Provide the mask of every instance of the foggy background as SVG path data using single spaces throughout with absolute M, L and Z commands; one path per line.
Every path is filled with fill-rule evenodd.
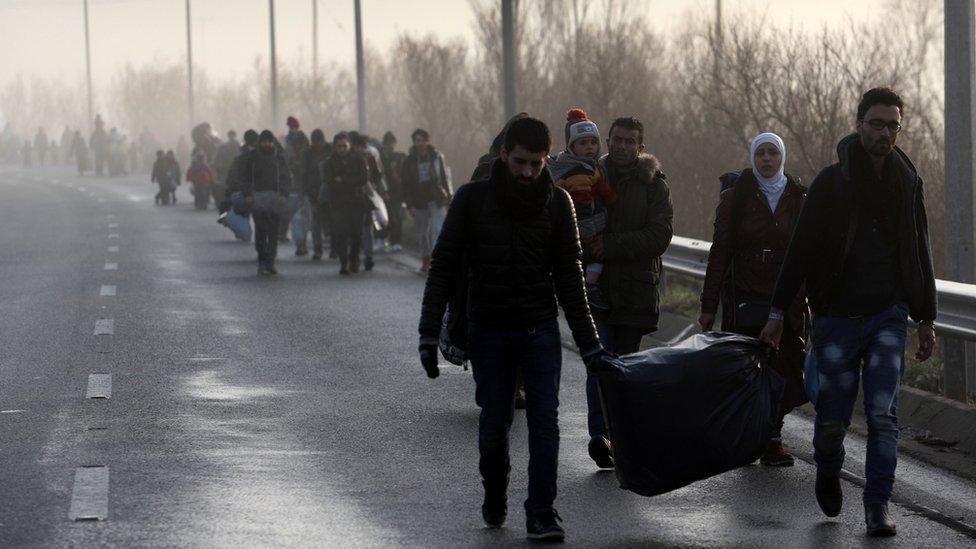
M 748 140 L 761 131 L 777 131 L 787 144 L 787 170 L 809 183 L 821 167 L 834 161 L 836 142 L 852 130 L 858 95 L 872 86 L 889 85 L 907 100 L 905 128 L 898 141 L 918 164 L 925 182 L 938 271 L 943 272 L 943 69 L 942 2 L 935 0 L 786 1 L 724 0 L 721 33 L 717 35 L 713 0 L 662 1 L 646 0 L 521 0 L 518 9 L 518 107 L 550 123 L 557 151 L 563 147 L 564 111 L 573 106 L 585 107 L 605 136 L 612 118 L 622 115 L 637 115 L 645 123 L 647 149 L 661 159 L 674 195 L 676 235 L 709 239 L 720 174 L 747 166 Z M 456 185 L 465 181 L 503 123 L 499 2 L 365 0 L 368 132 L 376 137 L 392 129 L 404 150 L 414 127 L 427 128 L 453 170 Z M 195 122 L 209 121 L 218 132 L 268 127 L 284 134 L 284 116 L 296 115 L 306 133 L 319 126 L 328 135 L 357 126 L 352 1 L 319 0 L 319 65 L 313 73 L 310 0 L 279 0 L 276 4 L 279 120 L 270 120 L 268 3 L 263 0 L 197 0 L 192 3 Z M 132 139 L 146 128 L 167 148 L 174 148 L 178 135 L 188 136 L 185 15 L 183 0 L 90 0 L 95 112 Z M 0 50 L 0 122 L 21 139 L 31 138 L 40 126 L 55 140 L 67 126 L 88 136 L 82 0 L 0 0 L 0 31 L 9 46 Z

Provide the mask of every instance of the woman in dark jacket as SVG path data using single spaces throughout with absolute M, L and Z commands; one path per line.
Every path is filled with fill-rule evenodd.
M 771 298 L 789 241 L 807 192 L 794 177 L 785 174 L 786 149 L 781 138 L 773 133 L 762 133 L 754 139 L 750 148 L 752 168 L 743 170 L 732 187 L 723 192 L 717 209 L 714 233 L 701 300 L 700 326 L 706 331 L 713 329 L 718 306 L 722 303 L 722 330 L 757 337 L 768 319 Z M 783 449 L 781 439 L 782 418 L 794 408 L 806 402 L 803 380 L 804 355 L 808 310 L 802 289 L 787 316 L 782 344 L 773 366 L 786 382 L 779 424 L 761 461 L 764 465 L 783 466 L 794 465 L 793 456 Z

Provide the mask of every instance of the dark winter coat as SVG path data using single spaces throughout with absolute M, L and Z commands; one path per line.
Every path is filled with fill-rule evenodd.
M 387 193 L 388 191 L 391 203 L 399 203 L 403 202 L 402 172 L 402 165 L 406 158 L 405 153 L 394 151 L 389 151 L 385 149 L 381 149 L 381 157 L 383 165 L 383 172 L 386 176 Z
M 408 207 L 420 209 L 425 208 L 432 202 L 440 206 L 446 206 L 451 200 L 452 190 L 448 181 L 444 159 L 443 155 L 431 147 L 426 159 L 421 160 L 415 149 L 411 147 L 411 152 L 404 161 L 401 170 L 401 182 L 404 194 L 404 199 Z M 433 178 L 425 182 L 419 181 L 418 164 L 434 160 Z
M 151 182 L 156 183 L 160 183 L 168 185 L 174 184 L 170 167 L 170 163 L 168 159 L 164 157 L 156 159 L 152 167 Z
M 250 152 L 254 149 L 247 145 L 242 145 L 227 172 L 225 181 L 227 198 L 233 193 L 244 190 L 244 182 L 246 178 L 244 172 Z
M 320 190 L 323 182 L 322 175 L 323 166 L 330 153 L 330 149 L 327 144 L 311 145 L 304 153 L 304 157 L 303 161 L 305 165 L 303 169 L 304 180 L 303 183 L 305 195 L 312 201 L 312 204 L 318 204 Z
M 732 284 L 726 290 L 740 302 L 745 300 L 770 301 L 806 192 L 793 177 L 788 175 L 788 183 L 779 200 L 775 213 L 770 210 L 769 204 L 751 169 L 745 169 L 732 187 L 723 192 L 716 213 L 713 238 L 701 298 L 702 313 L 716 314 L 724 283 L 731 278 Z M 796 332 L 802 335 L 807 311 L 804 297 L 800 291 L 790 309 L 790 323 Z M 730 330 L 732 326 L 731 299 L 723 307 L 723 329 Z
M 548 171 L 530 188 L 521 187 L 508 176 L 507 167 L 501 162 L 495 162 L 488 179 L 472 182 L 461 187 L 451 204 L 433 253 L 424 296 L 419 331 L 422 343 L 436 344 L 444 312 L 465 263 L 468 267 L 469 286 L 467 315 L 472 322 L 507 328 L 521 328 L 556 318 L 558 297 L 580 352 L 585 355 L 601 349 L 586 300 L 581 263 L 581 252 L 573 207 L 567 192 L 554 186 Z
M 858 227 L 859 197 L 852 178 L 851 148 L 860 145 L 858 135 L 854 134 L 842 139 L 837 148 L 838 162 L 822 170 L 811 185 L 777 283 L 772 303 L 775 308 L 787 309 L 804 282 L 811 306 L 816 314 L 828 314 L 844 278 L 844 268 Z M 935 320 L 937 312 L 937 300 L 922 182 L 913 163 L 901 149 L 896 147 L 886 161 L 891 163 L 893 194 L 900 197 L 897 219 L 898 255 L 902 288 L 907 298 L 911 317 L 917 322 Z
M 322 169 L 323 180 L 323 186 L 320 193 L 327 193 L 330 208 L 365 208 L 368 173 L 366 158 L 352 150 L 344 155 L 332 154 L 325 162 Z
M 291 173 L 282 154 L 277 149 L 270 155 L 262 152 L 259 147 L 247 153 L 242 172 L 242 190 L 245 196 L 251 196 L 256 192 L 274 191 L 283 196 L 289 196 L 292 184 Z
M 241 145 L 237 140 L 229 140 L 221 145 L 217 150 L 213 163 L 213 167 L 220 182 L 226 181 L 232 166 L 240 151 Z
M 611 187 L 618 196 L 618 202 L 608 207 L 608 225 L 602 236 L 604 252 L 603 262 L 604 268 L 600 278 L 600 289 L 610 306 L 608 320 L 609 324 L 639 327 L 649 333 L 657 329 L 659 317 L 659 289 L 662 266 L 661 257 L 667 249 L 673 235 L 673 211 L 668 184 L 657 159 L 649 155 L 641 155 L 631 170 L 620 170 L 607 161 L 605 156 L 603 161 Z

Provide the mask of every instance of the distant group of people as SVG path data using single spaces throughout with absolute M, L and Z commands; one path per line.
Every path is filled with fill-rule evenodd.
M 642 338 L 657 329 L 662 257 L 672 238 L 673 212 L 668 184 L 657 159 L 645 153 L 643 124 L 625 116 L 612 121 L 603 156 L 599 130 L 580 108 L 567 112 L 566 149 L 552 157 L 550 131 L 542 121 L 522 114 L 507 123 L 471 179 L 454 195 L 432 254 L 419 325 L 419 360 L 431 379 L 439 375 L 438 357 L 448 307 L 461 303 L 468 326 L 465 352 L 472 365 L 479 415 L 480 471 L 484 488 L 482 516 L 488 527 L 500 527 L 506 520 L 510 464 L 508 439 L 520 384 L 524 389 L 529 442 L 527 536 L 534 540 L 562 541 L 565 534 L 555 507 L 559 436 L 557 414 L 562 353 L 556 306 L 560 304 L 587 369 L 588 453 L 599 468 L 614 468 L 614 448 L 604 420 L 595 370 L 616 356 L 638 351 Z M 840 475 L 844 460 L 843 440 L 862 383 L 868 432 L 863 502 L 868 535 L 891 536 L 897 531 L 887 507 L 894 483 L 898 433 L 897 408 L 909 317 L 918 323 L 918 360 L 928 360 L 935 346 L 936 293 L 921 180 L 909 158 L 894 142 L 902 129 L 904 101 L 889 88 L 874 88 L 861 96 L 852 133 L 837 144 L 838 162 L 825 168 L 807 189 L 786 172 L 786 145 L 781 137 L 768 131 L 752 139 L 748 168 L 724 175 L 698 322 L 704 330 L 712 330 L 720 311 L 723 330 L 759 338 L 778 351 L 771 365 L 785 383 L 778 424 L 760 461 L 767 466 L 792 466 L 794 458 L 783 446 L 780 430 L 786 414 L 809 399 L 815 406 L 814 458 L 817 466 L 815 497 L 825 515 L 835 518 L 843 508 Z

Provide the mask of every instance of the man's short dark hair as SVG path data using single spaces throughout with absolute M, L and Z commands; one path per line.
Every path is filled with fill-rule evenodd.
M 898 107 L 900 115 L 904 116 L 904 105 L 903 101 L 899 95 L 891 89 L 886 87 L 878 87 L 867 91 L 862 96 L 857 108 L 857 120 L 863 120 L 868 110 L 873 106 L 877 104 Z
M 430 133 L 426 130 L 421 128 L 417 128 L 411 135 L 411 139 L 414 140 L 418 138 L 416 137 L 421 137 L 426 140 L 430 140 Z
M 334 135 L 333 140 L 333 144 L 337 144 L 340 141 L 345 140 L 349 140 L 350 136 L 348 132 L 341 131 Z
M 258 134 L 254 129 L 249 129 L 245 131 L 243 138 L 245 144 L 253 146 L 257 144 L 258 140 Z
M 639 144 L 643 144 L 644 138 L 644 127 L 641 121 L 635 117 L 619 117 L 613 121 L 607 135 L 612 135 L 614 128 L 619 127 L 625 130 L 631 131 L 638 130 L 638 136 Z
M 354 147 L 366 147 L 368 143 L 368 139 L 365 135 L 358 133 L 350 136 L 351 138 L 351 145 Z
M 393 144 L 397 143 L 397 139 L 392 131 L 388 131 L 383 135 L 382 142 L 385 145 Z
M 549 129 L 545 123 L 538 119 L 530 117 L 525 117 L 512 122 L 505 133 L 504 142 L 504 149 L 509 152 L 513 151 L 518 145 L 532 153 L 547 152 L 551 151 L 552 139 Z
M 228 140 L 229 139 L 235 139 L 237 135 L 236 131 L 234 130 L 229 130 L 227 133 Z

